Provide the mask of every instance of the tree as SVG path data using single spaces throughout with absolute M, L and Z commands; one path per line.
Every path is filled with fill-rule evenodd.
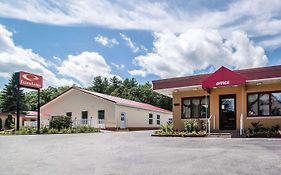
M 18 94 L 17 90 L 16 75 L 17 74 L 13 73 L 11 78 L 8 83 L 9 84 L 6 84 L 4 89 L 3 89 L 1 97 L 2 111 L 5 112 L 15 112 L 17 108 L 17 92 Z M 20 104 L 19 108 L 21 112 L 22 111 L 26 109 L 26 107 L 24 103 L 23 104 L 24 98 L 24 94 L 22 90 L 20 88 L 19 94 L 20 92 L 19 97 Z
M 93 85 L 88 88 L 88 89 L 99 93 L 108 94 L 109 81 L 108 80 L 106 77 L 102 78 L 101 76 L 97 76 L 96 78 L 95 76 L 93 83 L 91 84 Z
M 5 121 L 5 127 L 6 129 L 10 129 L 14 128 L 14 124 L 13 119 L 11 114 L 8 114 L 8 116 Z
M 63 86 L 56 88 L 49 86 L 50 87 L 41 90 L 40 95 L 40 104 L 41 106 L 46 103 L 50 101 L 54 98 L 62 93 L 66 90 L 69 89 L 69 86 Z M 25 103 L 27 107 L 27 110 L 36 110 L 37 108 L 37 91 L 30 91 L 25 93 Z

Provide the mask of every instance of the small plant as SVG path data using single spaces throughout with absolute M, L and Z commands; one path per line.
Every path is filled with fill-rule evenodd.
M 5 121 L 5 129 L 9 129 L 7 130 L 12 129 L 14 128 L 14 124 L 13 119 L 11 114 L 8 114 L 8 115 Z
M 271 127 L 270 130 L 272 133 L 278 133 L 280 128 L 279 125 L 275 125 Z
M 45 127 L 40 128 L 40 133 L 43 134 L 48 133 L 48 129 L 49 131 L 48 127 L 45 126 Z
M 173 133 L 174 132 L 173 125 L 171 124 L 164 124 L 166 125 L 161 125 L 160 130 L 161 133 Z
M 196 133 L 203 130 L 204 126 L 203 121 L 198 119 L 196 120 L 189 120 L 184 122 L 184 128 L 185 132 L 190 133 L 194 132 Z
M 253 129 L 253 133 L 254 131 L 255 133 L 264 131 L 266 129 L 262 126 L 264 125 L 260 123 L 260 121 L 256 122 L 252 122 L 251 124 Z
M 59 130 L 57 129 L 52 128 L 48 130 L 48 134 L 58 134 L 59 132 Z

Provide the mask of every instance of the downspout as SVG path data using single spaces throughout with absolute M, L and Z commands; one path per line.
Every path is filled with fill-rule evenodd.
M 242 106 L 241 110 L 240 123 L 240 136 L 244 135 L 243 134 L 243 130 L 245 129 L 243 127 L 244 123 L 243 125 L 244 119 L 244 115 L 243 117 L 244 109 L 244 99 L 245 101 L 244 96 L 245 91 L 244 90 L 244 86 L 242 86 L 242 104 L 241 102 Z
M 208 109 L 209 107 L 207 95 L 207 90 L 205 90 L 205 98 L 206 102 L 205 100 L 206 104 L 206 113 L 205 111 L 206 119 L 206 133 L 208 133 L 208 124 L 209 126 L 208 121 Z

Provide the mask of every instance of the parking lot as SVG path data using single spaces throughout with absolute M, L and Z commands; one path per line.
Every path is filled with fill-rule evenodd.
M 281 139 L 236 139 L 214 138 L 170 138 L 150 137 L 151 131 L 139 131 L 137 132 L 113 132 L 86 134 L 58 135 L 9 136 L 0 136 L 0 175 L 7 175 L 16 174 L 21 175 L 30 174 L 34 175 L 49 174 L 64 175 L 79 174 L 83 175 L 87 174 L 106 175 L 127 175 L 132 174 L 145 175 L 168 174 L 264 174 L 280 174 L 281 170 Z

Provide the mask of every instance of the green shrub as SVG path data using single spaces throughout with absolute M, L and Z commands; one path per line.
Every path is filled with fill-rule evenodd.
M 50 134 L 58 134 L 59 132 L 59 130 L 58 129 L 50 128 L 47 133 Z
M 270 128 L 271 133 L 278 133 L 279 129 L 280 129 L 279 125 L 275 125 Z
M 64 128 L 70 128 L 72 124 L 71 117 L 65 116 L 53 116 L 51 120 L 50 119 L 50 123 L 49 127 L 55 129 L 60 130 Z
M 202 120 L 197 119 L 195 120 L 189 120 L 184 122 L 184 128 L 185 132 L 190 133 L 196 132 L 194 133 L 196 133 L 203 130 L 204 129 L 204 125 Z
M 8 114 L 8 115 L 5 121 L 5 129 L 9 129 L 7 130 L 12 129 L 14 128 L 14 124 L 13 119 L 11 114 Z
M 22 127 L 17 131 L 15 131 L 15 134 L 22 135 L 36 134 L 37 133 L 37 129 L 32 127 Z
M 3 127 L 2 120 L 0 117 L 0 131 L 1 131 Z
M 160 130 L 161 133 L 173 133 L 174 132 L 173 125 L 172 124 L 168 124 L 168 123 L 164 125 L 161 125 Z

